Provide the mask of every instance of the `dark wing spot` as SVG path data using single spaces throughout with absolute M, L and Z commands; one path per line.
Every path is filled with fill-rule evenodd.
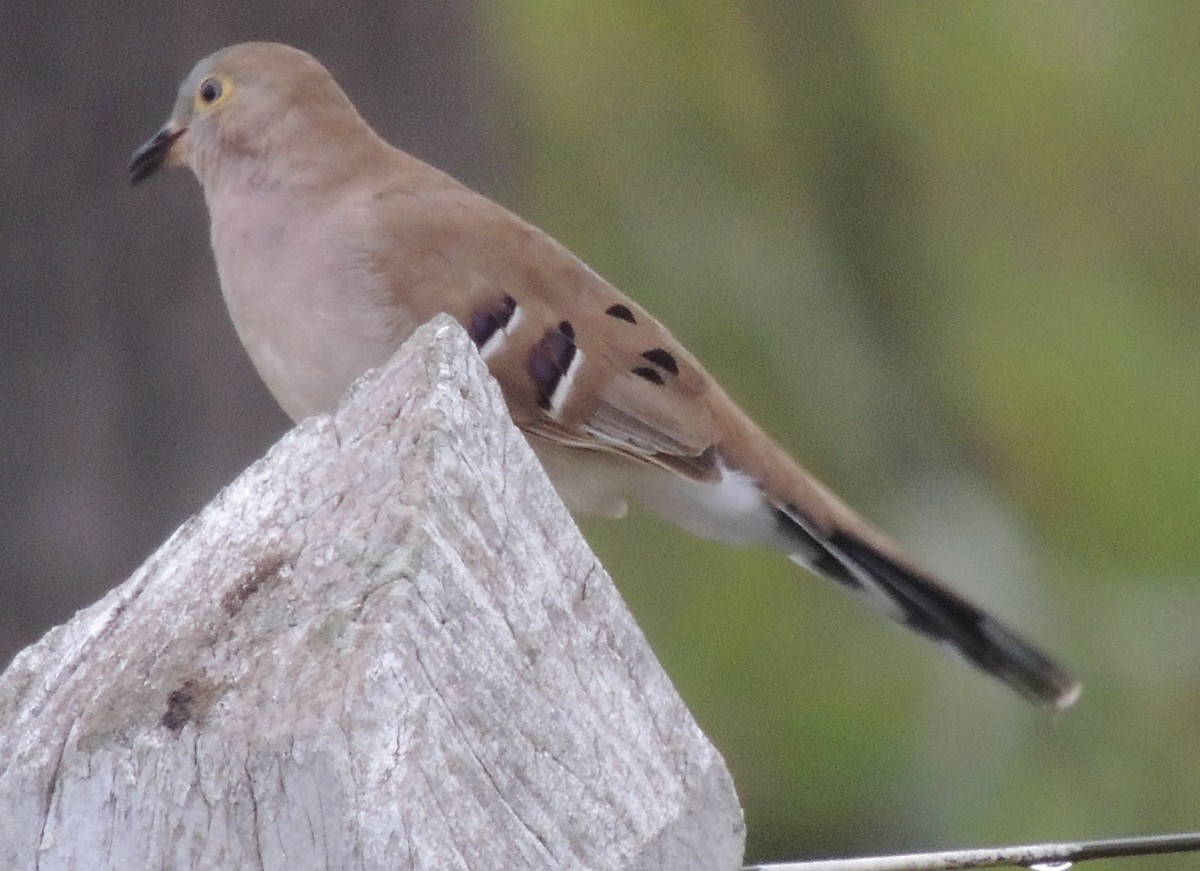
M 517 306 L 513 297 L 507 294 L 498 300 L 493 301 L 484 307 L 476 310 L 471 315 L 467 326 L 469 334 L 477 347 L 482 347 L 499 330 L 507 326 L 516 310 Z
M 636 320 L 632 311 L 627 306 L 618 303 L 610 306 L 606 311 L 609 316 L 626 321 L 632 324 L 636 324 Z
M 656 348 L 642 352 L 641 356 L 645 359 L 671 374 L 678 374 L 678 367 L 674 356 L 662 348 Z
M 542 338 L 532 346 L 527 362 L 527 369 L 537 391 L 539 406 L 548 411 L 552 406 L 553 396 L 576 354 L 576 347 L 573 340 L 574 332 L 569 322 L 563 320 L 558 329 L 548 330 Z
M 632 373 L 654 384 L 661 385 L 664 381 L 658 370 L 651 367 L 646 367 L 641 366 L 631 369 Z

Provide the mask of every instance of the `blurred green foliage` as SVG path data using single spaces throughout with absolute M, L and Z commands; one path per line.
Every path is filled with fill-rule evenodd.
M 642 514 L 623 524 L 589 523 L 585 530 L 629 599 L 657 653 L 732 769 L 747 816 L 751 860 L 1194 829 L 1200 804 L 1200 545 L 1200 337 L 1200 253 L 1194 227 L 1200 196 L 1200 6 L 1127 2 L 851 3 L 507 0 L 479 5 L 480 44 L 503 79 L 491 119 L 518 146 L 520 170 L 499 198 L 565 242 L 669 324 L 762 424 L 846 497 L 946 576 L 1073 663 L 1088 685 L 1080 705 L 1062 717 L 1047 716 L 799 574 L 782 558 L 695 542 Z

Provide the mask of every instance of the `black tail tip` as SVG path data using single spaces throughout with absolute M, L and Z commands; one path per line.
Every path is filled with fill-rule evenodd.
M 1071 707 L 1080 697 L 1083 687 L 1081 682 L 1054 661 L 990 617 L 981 614 L 977 624 L 979 634 L 987 640 L 987 645 L 973 645 L 974 656 L 968 655 L 978 665 L 1035 702 L 1048 705 L 1060 711 Z

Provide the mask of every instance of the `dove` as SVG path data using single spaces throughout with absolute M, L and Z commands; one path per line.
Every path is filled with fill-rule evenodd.
M 949 649 L 1034 702 L 1062 709 L 1076 700 L 1082 686 L 1054 660 L 917 564 L 802 467 L 754 422 L 658 320 L 546 233 L 441 171 L 388 143 L 364 120 L 330 73 L 307 52 L 277 43 L 250 42 L 227 47 L 201 60 L 183 81 L 169 119 L 132 157 L 129 176 L 135 185 L 171 165 L 190 167 L 204 193 L 218 278 L 234 327 L 257 371 L 282 409 L 295 421 L 332 410 L 357 377 L 385 362 L 416 327 L 439 313 L 448 313 L 465 328 L 501 389 L 508 407 L 569 511 L 618 519 L 633 502 L 703 539 L 776 549 L 804 568 L 837 584 L 882 614 Z

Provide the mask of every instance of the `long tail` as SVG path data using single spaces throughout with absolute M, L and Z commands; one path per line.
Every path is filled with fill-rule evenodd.
M 1049 657 L 930 576 L 851 533 L 839 529 L 825 534 L 793 507 L 785 505 L 776 508 L 780 522 L 801 547 L 791 559 L 832 580 L 903 625 L 951 649 L 978 668 L 995 677 L 1029 699 L 1063 710 L 1077 699 L 1083 686 Z

